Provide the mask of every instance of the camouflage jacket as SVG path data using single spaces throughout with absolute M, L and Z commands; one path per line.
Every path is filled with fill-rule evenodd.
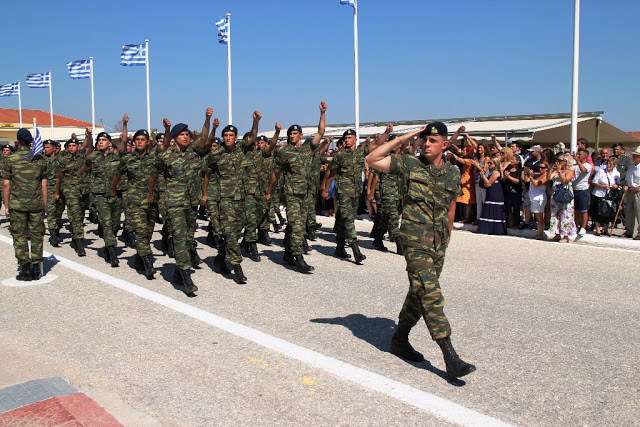
M 338 197 L 341 195 L 349 197 L 359 197 L 362 192 L 362 175 L 365 168 L 365 157 L 369 152 L 368 148 L 354 150 L 344 149 L 339 151 L 334 155 L 328 169 L 336 172 L 335 178 Z
M 306 197 L 310 184 L 310 173 L 312 168 L 314 149 L 317 148 L 306 142 L 298 147 L 288 143 L 285 147 L 278 151 L 274 161 L 274 170 L 280 173 L 284 173 L 285 178 L 284 183 L 284 190 L 286 195 L 294 195 L 300 197 Z
M 243 167 L 245 171 L 244 176 L 244 188 L 245 194 L 259 194 L 263 195 L 266 193 L 265 176 L 269 169 L 269 165 L 267 160 L 270 155 L 267 155 L 265 149 L 256 149 L 256 150 L 245 153 L 245 158 L 243 162 Z M 268 178 L 266 183 L 268 186 Z
M 397 174 L 402 178 L 406 189 L 406 195 L 403 202 L 403 223 L 400 231 L 406 243 L 420 245 L 428 244 L 430 242 L 415 242 L 414 240 L 420 237 L 407 232 L 413 227 L 406 227 L 404 222 L 418 223 L 422 231 L 434 232 L 438 237 L 437 241 L 446 241 L 449 235 L 449 209 L 452 201 L 462 194 L 461 187 L 461 177 L 458 169 L 446 161 L 440 166 L 436 166 L 426 163 L 426 159 L 406 154 L 393 154 L 391 158 L 391 174 Z
M 128 184 L 126 201 L 134 205 L 147 206 L 149 195 L 149 183 L 150 177 L 153 173 L 157 173 L 156 163 L 157 157 L 161 152 L 159 148 L 142 155 L 135 151 L 120 156 L 120 161 L 118 167 L 118 172 L 121 176 L 121 181 L 125 178 Z
M 47 183 L 48 188 L 55 188 L 58 170 L 59 170 L 59 160 L 58 156 L 49 156 L 51 157 L 43 156 L 47 164 L 47 177 L 46 175 Z M 53 198 L 53 192 L 48 196 Z
M 232 150 L 228 151 L 223 144 L 215 150 L 209 153 L 206 159 L 206 165 L 209 170 L 211 175 L 216 175 L 215 179 L 218 185 L 218 194 L 219 198 L 230 198 L 234 200 L 242 200 L 244 197 L 244 168 L 245 156 L 242 149 L 239 145 L 235 145 Z
M 78 173 L 80 169 L 86 162 L 86 157 L 83 153 L 79 153 L 76 155 L 72 155 L 68 153 L 59 155 L 59 166 L 58 173 L 62 173 L 63 177 L 61 188 L 68 187 L 77 186 L 81 184 L 85 184 L 89 180 L 79 178 Z
M 89 169 L 91 187 L 90 188 L 92 194 L 110 194 L 114 175 L 118 170 L 120 163 L 120 153 L 108 153 L 106 155 L 99 151 L 95 151 L 86 157 L 86 165 Z
M 2 178 L 10 181 L 10 193 L 8 206 L 10 210 L 36 212 L 44 210 L 44 202 L 42 192 L 42 180 L 47 178 L 47 163 L 42 155 L 32 156 L 31 151 L 27 148 L 21 148 L 5 159 L 2 169 Z
M 202 176 L 203 168 L 202 157 L 205 153 L 205 150 L 193 145 L 182 151 L 178 150 L 174 145 L 156 157 L 156 168 L 159 174 L 163 175 L 166 181 L 165 196 L 165 203 L 167 207 L 192 206 L 197 206 L 200 202 L 202 191 Z

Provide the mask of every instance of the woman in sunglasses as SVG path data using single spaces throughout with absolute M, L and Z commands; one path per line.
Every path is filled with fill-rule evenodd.
M 550 232 L 555 233 L 553 240 L 567 243 L 570 237 L 576 236 L 575 215 L 574 201 L 572 197 L 568 203 L 563 203 L 556 201 L 554 197 L 551 197 L 550 204 L 551 211 L 550 224 Z M 573 195 L 573 191 L 571 183 L 575 176 L 573 168 L 574 161 L 570 154 L 557 154 L 553 167 L 548 172 L 548 178 L 552 183 L 552 195 L 563 189 L 570 191 Z

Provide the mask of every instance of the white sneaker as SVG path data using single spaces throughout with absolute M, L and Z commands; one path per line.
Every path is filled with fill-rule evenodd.
M 580 228 L 580 231 L 579 229 L 578 235 L 582 236 L 586 235 L 586 230 L 584 228 Z

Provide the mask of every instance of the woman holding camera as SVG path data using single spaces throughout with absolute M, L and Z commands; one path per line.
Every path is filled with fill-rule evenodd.
M 550 203 L 551 212 L 550 223 L 550 231 L 556 234 L 552 240 L 564 243 L 569 242 L 569 238 L 576 235 L 576 229 L 574 216 L 575 210 L 573 196 L 573 191 L 571 183 L 575 176 L 573 168 L 574 160 L 570 154 L 566 153 L 556 155 L 554 164 L 548 174 L 548 178 L 552 185 L 552 195 Z M 567 202 L 557 201 L 558 193 L 569 191 L 571 195 L 571 200 Z

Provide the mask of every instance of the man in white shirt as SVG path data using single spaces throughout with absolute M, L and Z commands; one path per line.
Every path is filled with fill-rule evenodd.
M 574 158 L 576 162 L 574 169 L 575 178 L 572 183 L 574 191 L 575 223 L 579 228 L 578 235 L 582 236 L 586 234 L 586 228 L 588 217 L 589 204 L 590 200 L 589 181 L 590 175 L 593 167 L 587 161 L 589 153 L 586 149 L 580 148 Z
M 640 235 L 636 229 L 640 227 L 640 146 L 638 146 L 632 154 L 632 161 L 633 165 L 629 167 L 626 177 L 626 184 L 624 188 L 627 200 L 625 212 L 626 221 L 625 224 L 625 231 L 624 235 L 627 237 L 632 237 L 636 240 L 640 240 Z

